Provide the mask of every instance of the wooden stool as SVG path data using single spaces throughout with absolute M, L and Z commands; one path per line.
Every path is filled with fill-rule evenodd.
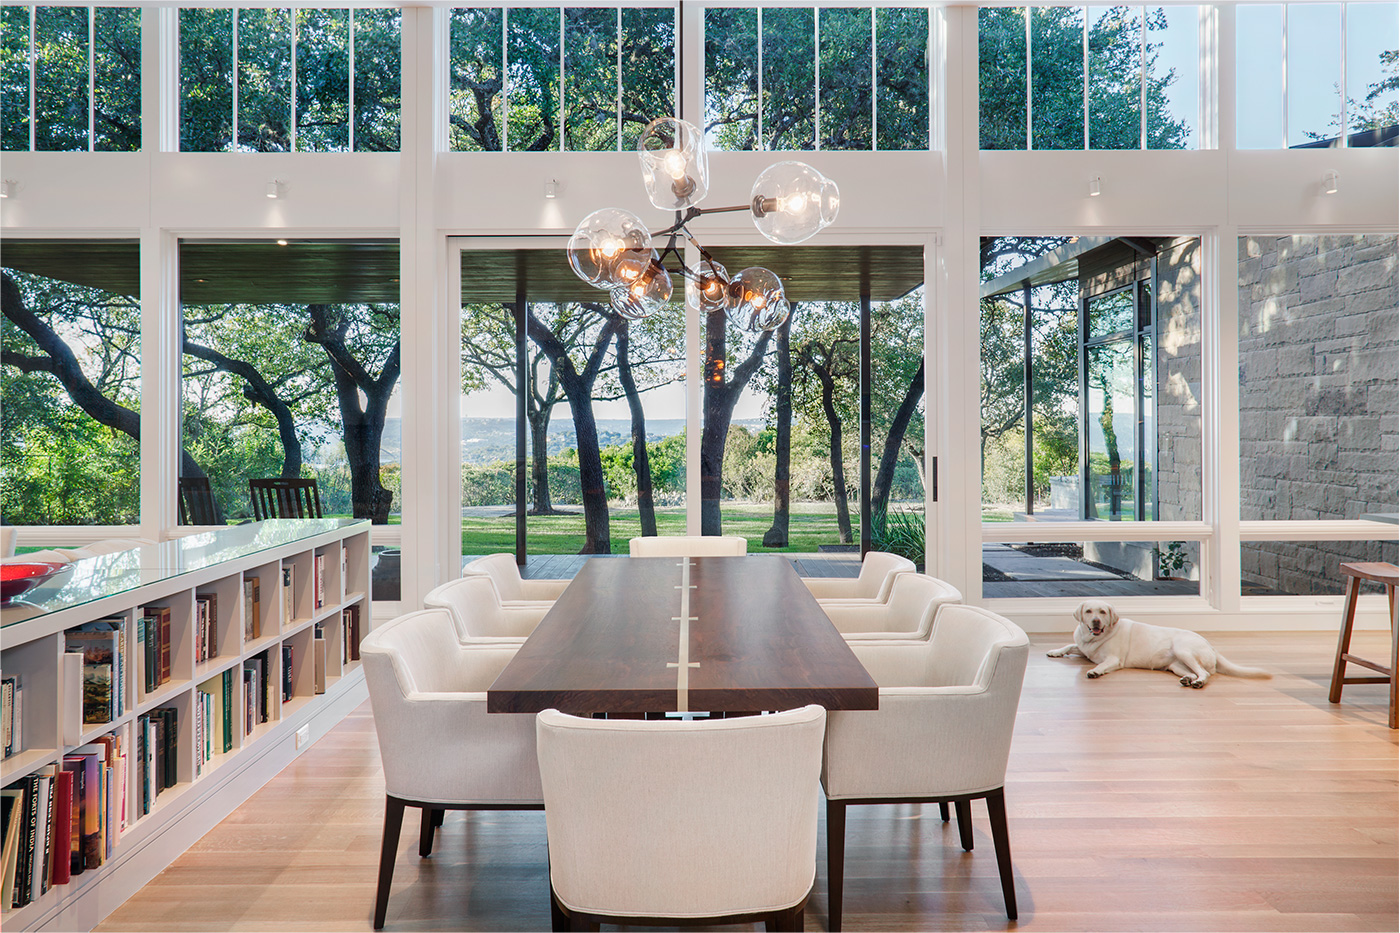
M 1400 726 L 1397 716 L 1398 672 L 1400 668 L 1400 630 L 1397 626 L 1397 585 L 1400 581 L 1400 568 L 1393 564 L 1381 562 L 1341 563 L 1341 570 L 1347 579 L 1344 610 L 1329 697 L 1330 703 L 1339 703 L 1343 686 L 1349 684 L 1386 683 L 1390 686 L 1388 726 L 1393 730 Z M 1349 654 L 1349 649 L 1357 600 L 1362 579 L 1384 584 L 1388 601 L 1391 636 L 1391 654 L 1389 667 Z M 1348 662 L 1380 673 L 1385 676 L 1345 677 L 1345 667 Z

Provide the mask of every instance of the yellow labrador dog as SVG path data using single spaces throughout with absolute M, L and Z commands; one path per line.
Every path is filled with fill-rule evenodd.
M 1078 625 L 1074 634 L 1074 643 L 1047 653 L 1049 657 L 1082 656 L 1096 664 L 1087 673 L 1088 678 L 1097 678 L 1122 668 L 1169 670 L 1178 675 L 1183 686 L 1203 688 L 1212 674 L 1221 673 L 1239 677 L 1268 678 L 1272 675 L 1264 670 L 1236 665 L 1214 650 L 1203 636 L 1187 630 L 1148 624 L 1121 617 L 1107 601 L 1086 599 L 1074 613 Z

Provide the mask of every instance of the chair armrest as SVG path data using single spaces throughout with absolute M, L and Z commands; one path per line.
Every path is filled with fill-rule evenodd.
M 449 803 L 542 803 L 534 734 L 534 717 L 530 714 L 486 714 L 486 693 L 416 693 L 394 697 L 373 707 L 385 777 L 386 793 L 409 800 Z
M 525 600 L 534 601 L 542 601 L 551 603 L 560 597 L 571 581 L 566 579 L 526 579 L 521 582 L 521 593 Z
M 881 688 L 879 711 L 833 711 L 829 713 L 822 783 L 829 799 L 946 796 L 990 790 L 1003 784 L 1018 696 L 993 693 L 984 688 L 962 686 L 929 688 Z
M 845 577 L 805 577 L 801 580 L 818 600 L 831 599 L 852 598 L 851 593 L 856 585 L 857 578 Z

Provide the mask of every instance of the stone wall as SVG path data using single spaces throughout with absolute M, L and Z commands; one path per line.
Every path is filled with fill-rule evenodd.
M 1166 521 L 1200 520 L 1202 516 L 1202 343 L 1200 239 L 1179 239 L 1159 249 L 1158 268 L 1156 363 L 1157 471 L 1158 519 Z M 1195 563 L 1194 545 L 1191 560 Z
M 1394 512 L 1397 508 L 1397 474 L 1400 470 L 1400 319 L 1397 314 L 1397 238 L 1393 235 L 1357 236 L 1258 236 L 1239 239 L 1240 492 L 1242 520 L 1315 520 L 1356 519 L 1366 512 Z M 1395 546 L 1376 542 L 1250 542 L 1242 547 L 1242 570 L 1246 591 L 1318 594 L 1340 592 L 1339 560 L 1394 560 Z

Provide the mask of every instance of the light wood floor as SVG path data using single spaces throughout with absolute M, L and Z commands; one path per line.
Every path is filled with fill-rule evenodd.
M 845 927 L 849 930 L 1026 930 L 1397 931 L 1397 735 L 1385 725 L 1385 687 L 1349 686 L 1339 707 L 1325 702 L 1335 634 L 1248 634 L 1212 635 L 1215 645 L 1234 660 L 1276 671 L 1270 682 L 1216 677 L 1205 690 L 1184 689 L 1166 672 L 1123 671 L 1093 682 L 1083 677 L 1087 662 L 1043 657 L 1057 637 L 1035 636 L 1005 790 L 1021 922 L 1006 922 L 984 808 L 977 804 L 975 851 L 965 854 L 934 806 L 852 807 L 848 819 Z M 330 733 L 100 926 L 106 931 L 369 930 L 384 791 L 370 712 L 366 704 Z M 449 814 L 432 858 L 417 858 L 416 820 L 405 820 L 387 930 L 545 930 L 549 924 L 544 817 L 541 813 Z M 807 930 L 826 930 L 825 846 L 819 849 L 816 889 L 806 915 Z M 1389 653 L 1384 634 L 1360 633 L 1352 650 L 1382 659 Z

